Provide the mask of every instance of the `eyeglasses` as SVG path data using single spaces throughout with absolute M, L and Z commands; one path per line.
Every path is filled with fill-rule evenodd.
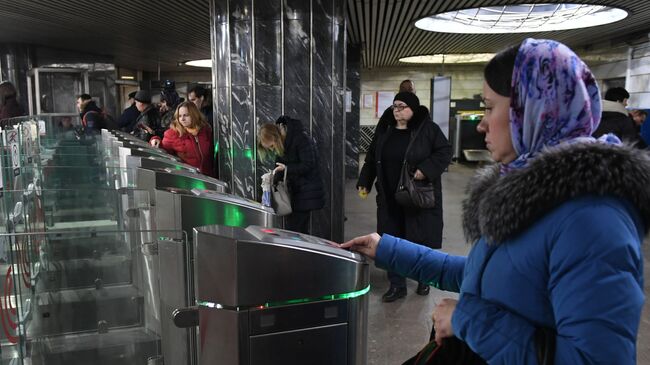
M 404 110 L 406 108 L 408 108 L 408 105 L 393 105 L 392 104 L 391 109 L 398 112 Z

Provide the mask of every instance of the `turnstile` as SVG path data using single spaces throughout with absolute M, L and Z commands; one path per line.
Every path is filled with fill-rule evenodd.
M 259 203 L 232 195 L 205 190 L 169 188 L 170 189 L 156 189 L 154 193 L 156 203 L 153 220 L 156 231 L 185 232 L 190 235 L 185 241 L 182 237 L 170 237 L 158 240 L 157 253 L 160 270 L 157 276 L 160 286 L 160 299 L 163 355 L 165 363 L 178 364 L 195 364 L 197 352 L 196 334 L 194 329 L 177 328 L 172 321 L 172 314 L 175 309 L 195 305 L 195 287 L 196 271 L 194 267 L 195 249 L 191 234 L 194 227 L 216 224 L 235 227 L 244 227 L 255 225 L 268 228 L 275 227 L 282 227 L 282 218 L 275 215 L 274 210 Z
M 124 166 L 129 169 L 142 168 L 161 168 L 159 169 L 170 168 L 176 170 L 183 170 L 197 174 L 201 173 L 197 168 L 182 162 L 178 162 L 170 159 L 156 156 L 129 156 L 126 160 L 127 166 Z
M 257 365 L 285 365 L 300 364 L 321 365 L 366 364 L 366 339 L 369 280 L 368 265 L 361 255 L 334 247 L 326 240 L 293 232 L 256 226 L 246 228 L 236 227 L 210 226 L 194 229 L 197 257 L 198 302 L 200 342 L 200 364 Z
M 128 181 L 126 186 L 136 186 L 141 189 L 144 189 L 150 192 L 151 205 L 156 205 L 156 196 L 155 189 L 162 189 L 171 188 L 189 190 L 195 189 L 212 191 L 225 194 L 228 190 L 228 185 L 220 180 L 198 173 L 193 173 L 182 169 L 162 168 L 164 169 L 152 168 L 136 168 L 134 169 L 128 169 L 124 170 L 124 174 L 135 176 L 135 181 Z

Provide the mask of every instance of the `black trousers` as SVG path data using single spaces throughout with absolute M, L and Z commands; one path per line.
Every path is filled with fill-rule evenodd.
M 407 232 L 407 226 L 406 222 L 407 216 L 414 213 L 408 213 L 397 203 L 392 199 L 388 199 L 385 204 L 378 206 L 377 218 L 378 224 L 378 232 L 382 234 L 386 233 L 399 238 L 412 239 Z M 440 207 L 439 215 L 435 219 L 423 223 L 434 227 L 433 231 L 435 236 L 434 241 L 442 242 L 443 221 L 442 216 L 442 210 Z M 388 271 L 387 274 L 391 287 L 398 288 L 402 288 L 406 287 L 406 278 L 395 272 Z
M 293 211 L 292 213 L 285 217 L 285 229 L 292 231 L 301 233 L 310 234 L 309 229 L 309 225 L 310 211 Z

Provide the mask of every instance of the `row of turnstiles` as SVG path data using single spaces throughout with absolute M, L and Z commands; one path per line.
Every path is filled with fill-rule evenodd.
M 137 285 L 144 293 L 142 326 L 159 336 L 160 346 L 157 356 L 143 355 L 142 364 L 191 365 L 206 364 L 366 364 L 367 299 L 369 288 L 368 263 L 357 254 L 332 246 L 329 241 L 316 237 L 283 230 L 281 217 L 276 216 L 272 208 L 228 193 L 228 186 L 224 182 L 201 174 L 192 166 L 125 133 L 102 130 L 101 141 L 107 161 L 107 172 L 112 178 L 116 189 L 135 189 L 146 194 L 127 194 L 121 199 L 130 199 L 123 214 L 129 222 L 137 222 L 137 227 L 125 227 L 138 235 L 133 239 L 140 244 L 133 262 L 140 274 Z

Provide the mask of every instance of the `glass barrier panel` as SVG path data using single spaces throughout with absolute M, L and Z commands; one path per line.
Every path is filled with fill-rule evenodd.
M 1 266 L 5 275 L 2 289 L 4 294 L 1 301 L 3 336 L 1 341 L 3 358 L 10 356 L 21 364 L 24 358 L 29 364 L 76 363 L 146 364 L 153 359 L 162 359 L 164 330 L 161 321 L 170 309 L 161 307 L 159 275 L 160 264 L 157 253 L 159 241 L 169 245 L 169 237 L 177 237 L 172 241 L 180 247 L 184 247 L 188 237 L 180 231 L 96 231 L 91 228 L 73 231 L 36 233 L 0 233 L 0 242 L 9 242 L 10 256 L 18 260 Z M 39 255 L 32 257 L 40 270 L 29 278 L 20 257 L 21 251 L 28 249 L 35 250 L 35 246 L 27 247 L 25 242 L 38 242 Z M 184 273 L 178 272 L 179 279 L 183 278 Z

